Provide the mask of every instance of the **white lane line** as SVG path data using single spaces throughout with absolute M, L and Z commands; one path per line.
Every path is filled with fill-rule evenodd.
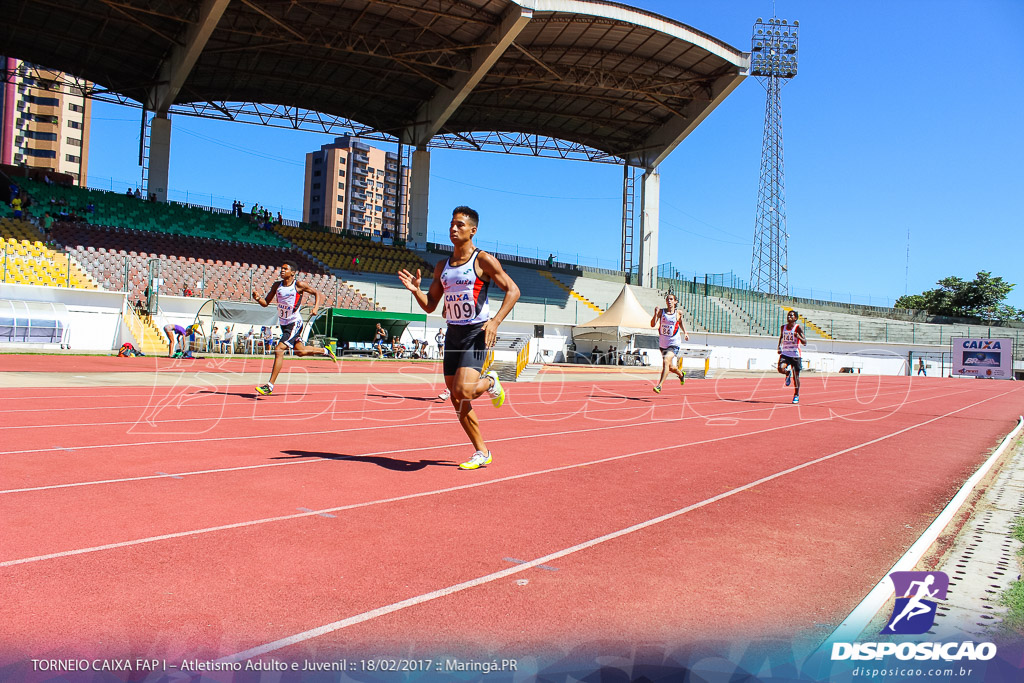
M 574 432 L 554 432 L 495 438 L 487 440 L 491 442 L 512 441 L 529 438 L 537 438 L 617 428 L 640 427 L 669 422 L 674 423 L 689 420 L 707 420 L 710 416 L 696 415 L 690 417 L 625 423 L 607 427 L 591 428 Z M 112 479 L 39 486 L 5 490 L 0 490 L 0 495 L 7 494 L 105 484 L 129 482 L 156 479 L 173 475 L 156 473 L 163 476 L 148 475 Z M 303 465 L 329 462 L 329 459 L 312 459 L 277 463 L 270 463 L 174 473 L 179 477 L 296 465 Z M 466 446 L 460 441 L 455 443 L 354 454 L 353 458 L 410 453 L 422 450 L 437 450 L 445 448 Z M 442 423 L 425 423 L 389 425 L 363 428 L 353 428 L 340 431 L 360 431 L 370 429 L 375 430 L 398 427 L 407 428 L 440 424 Z M 754 408 L 752 409 L 716 414 L 713 418 L 762 412 L 767 408 Z M 902 404 L 941 398 L 967 392 L 962 390 L 955 392 L 917 399 Z M 822 405 L 837 401 L 846 400 L 846 396 L 826 401 L 820 401 L 814 405 Z M 519 416 L 496 418 L 490 421 L 523 419 Z M 588 413 L 617 411 L 621 408 L 592 410 Z M 563 413 L 555 413 L 549 415 L 558 415 Z
M 261 434 L 226 437 L 210 437 L 155 441 L 132 442 L 75 446 L 75 450 L 86 450 L 108 448 L 118 448 L 167 444 L 171 445 L 183 443 L 213 442 L 231 440 L 244 440 L 312 435 L 334 434 L 355 431 L 375 430 L 385 427 L 405 426 L 412 427 L 442 424 L 436 421 L 407 425 L 385 424 L 382 419 L 380 424 L 370 427 L 288 433 Z M 487 422 L 535 417 L 546 417 L 552 415 L 574 415 L 584 410 L 592 413 L 624 410 L 621 406 L 607 409 L 588 410 L 584 405 L 572 412 L 558 413 L 540 413 L 528 415 L 517 414 L 512 416 L 495 418 L 489 418 Z M 0 451 L 0 456 L 63 450 L 60 446 L 8 451 Z M 684 404 L 669 404 L 664 406 L 654 403 L 636 407 L 640 409 L 645 408 L 649 411 L 678 407 L 682 408 Z M 700 402 L 709 405 L 716 404 L 717 400 Z M 789 405 L 779 403 L 780 407 Z M 509 404 L 514 408 L 515 404 Z
M 297 413 L 277 413 L 255 414 L 252 404 L 231 404 L 240 407 L 249 408 L 246 415 L 217 415 L 182 418 L 163 419 L 154 421 L 143 416 L 131 420 L 106 422 L 66 423 L 59 422 L 47 424 L 19 425 L 0 425 L 0 430 L 26 429 L 33 430 L 40 429 L 78 427 L 132 425 L 159 425 L 184 422 L 199 422 L 237 420 L 250 420 L 259 422 L 284 421 L 297 418 L 321 416 L 325 414 L 325 410 Z M 450 407 L 450 403 L 437 399 L 436 395 L 432 397 L 422 397 L 432 400 L 417 400 L 421 397 L 413 398 L 408 406 L 397 405 L 368 410 L 362 409 L 355 416 L 347 418 L 336 418 L 337 410 L 332 415 L 332 419 L 338 421 L 361 421 L 364 415 L 408 411 L 423 411 Z M 317 399 L 300 402 L 306 405 L 323 403 L 327 406 L 348 402 L 379 404 L 377 400 L 352 399 L 348 400 Z M 189 401 L 181 406 L 167 406 L 160 409 L 179 410 L 186 408 L 205 409 L 222 407 L 226 404 L 216 402 L 207 404 Z M 544 405 L 558 404 L 540 400 L 533 401 L 518 400 L 508 405 L 521 406 Z M 573 395 L 557 403 L 574 399 Z M 704 396 L 696 393 L 687 396 Z M 407 397 L 395 397 L 405 401 Z M 603 403 L 599 399 L 594 403 Z M 638 404 L 637 409 L 644 407 Z
M 219 659 L 220 662 L 235 662 L 259 656 L 315 638 L 398 611 L 490 583 L 601 544 L 676 518 L 694 510 L 704 507 L 806 468 L 897 436 L 989 401 L 997 397 L 991 397 L 978 402 L 868 441 L 806 462 L 761 478 L 669 513 L 645 521 L 589 540 L 509 568 L 378 608 L 305 631 Z
M 234 523 L 131 540 L 19 559 L 0 562 L 0 568 L 9 566 L 79 555 L 117 548 L 128 547 L 172 539 L 201 535 L 214 532 L 248 527 L 355 509 L 460 491 L 512 481 L 645 455 L 677 449 L 703 445 L 772 432 L 829 420 L 831 418 L 819 418 L 740 434 L 713 438 L 611 456 L 583 463 L 577 463 L 504 477 L 486 481 L 449 487 L 388 498 L 350 504 L 308 512 Z M 1000 394 L 940 416 L 898 431 L 891 434 L 839 452 L 833 455 L 842 454 L 929 423 L 1002 396 Z

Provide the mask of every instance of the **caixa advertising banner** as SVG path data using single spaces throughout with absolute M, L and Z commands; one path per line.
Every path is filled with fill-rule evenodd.
M 951 343 L 952 359 L 952 374 L 957 375 L 997 379 L 1013 379 L 1013 340 L 1009 338 L 954 338 Z

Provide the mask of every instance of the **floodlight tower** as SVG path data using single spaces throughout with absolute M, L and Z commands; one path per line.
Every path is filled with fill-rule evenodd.
M 751 285 L 754 290 L 774 294 L 789 294 L 788 267 L 782 121 L 780 92 L 783 85 L 796 75 L 799 23 L 773 18 L 766 21 L 758 18 L 753 27 L 750 74 L 755 76 L 766 90 L 767 95 L 751 275 Z

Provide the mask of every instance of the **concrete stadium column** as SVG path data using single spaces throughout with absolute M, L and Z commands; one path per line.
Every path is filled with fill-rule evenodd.
M 410 183 L 410 197 L 411 203 L 409 217 L 409 246 L 418 249 L 425 249 L 427 243 L 430 152 L 423 147 L 419 147 L 412 153 L 412 163 Z
M 148 176 L 146 192 L 150 194 L 155 194 L 158 202 L 166 202 L 168 189 L 171 123 L 168 117 L 155 116 L 151 122 Z
M 646 170 L 642 178 L 640 243 L 638 265 L 640 285 L 644 287 L 654 287 L 656 283 L 658 251 L 660 204 L 660 172 L 655 168 Z

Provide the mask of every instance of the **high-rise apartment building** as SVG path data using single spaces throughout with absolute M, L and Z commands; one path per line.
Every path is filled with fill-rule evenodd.
M 4 70 L 0 91 L 0 164 L 24 165 L 71 175 L 77 184 L 84 185 L 87 179 L 88 142 L 91 102 L 66 83 L 70 80 L 63 74 L 11 58 L 0 57 L 0 66 Z
M 400 182 L 398 154 L 375 148 L 356 137 L 342 136 L 317 151 L 306 154 L 303 208 L 303 222 L 323 225 L 335 232 L 346 230 L 387 237 L 406 239 L 408 231 L 408 203 L 409 169 L 403 169 Z

